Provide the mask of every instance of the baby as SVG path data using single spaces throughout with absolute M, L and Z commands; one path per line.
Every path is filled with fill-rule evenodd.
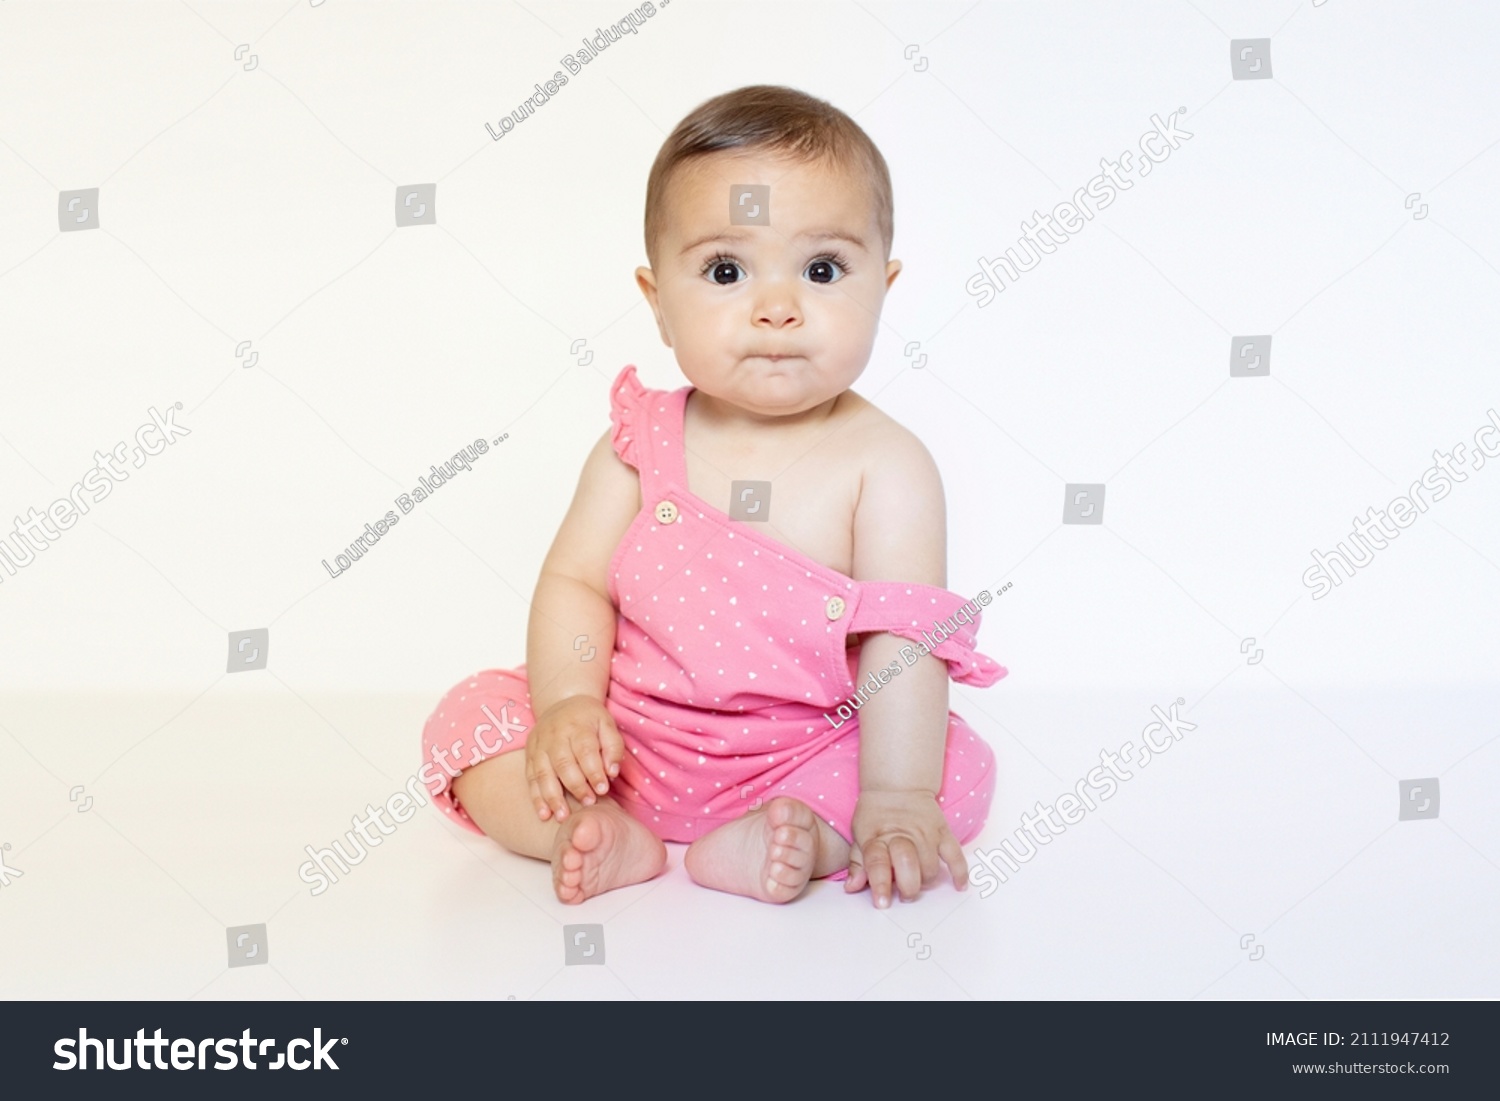
M 850 389 L 868 363 L 885 294 L 902 268 L 890 258 L 894 202 L 883 156 L 857 124 L 830 104 L 787 88 L 754 85 L 706 101 L 679 124 L 658 153 L 646 186 L 645 241 L 649 265 L 635 277 L 689 385 L 673 391 L 647 389 L 627 365 L 610 388 L 610 427 L 595 444 L 535 588 L 524 666 L 469 676 L 443 698 L 424 728 L 424 756 L 437 763 L 434 799 L 454 821 L 521 854 L 550 860 L 556 897 L 568 904 L 661 874 L 668 858 L 663 841 L 690 842 L 684 865 L 697 884 L 778 904 L 797 898 L 811 878 L 844 879 L 846 893 L 869 887 L 876 907 L 915 898 L 947 869 L 957 890 L 968 884 L 962 847 L 982 829 L 995 783 L 993 752 L 947 705 L 947 679 L 989 686 L 1007 671 L 974 649 L 980 606 L 946 589 L 944 492 L 933 458 L 912 434 Z

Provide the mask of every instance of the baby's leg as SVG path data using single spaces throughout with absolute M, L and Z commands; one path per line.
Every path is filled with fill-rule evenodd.
M 563 822 L 537 818 L 525 776 L 525 752 L 512 750 L 467 769 L 453 782 L 455 796 L 472 820 L 490 837 L 512 852 L 551 861 L 555 894 L 564 903 L 577 903 L 605 891 L 654 878 L 663 871 L 668 857 L 663 843 L 607 794 L 588 807 L 564 791 L 571 812 Z
M 810 879 L 824 877 L 848 866 L 850 845 L 805 803 L 792 797 L 780 796 L 696 840 L 687 851 L 684 864 L 691 877 L 701 885 L 774 903 L 787 903 L 800 895 Z
M 665 846 L 644 826 L 606 795 L 587 808 L 568 795 L 570 812 L 562 822 L 537 818 L 525 777 L 524 747 L 534 722 L 524 665 L 512 670 L 485 670 L 461 681 L 443 697 L 425 724 L 422 737 L 423 753 L 435 780 L 427 780 L 434 802 L 457 827 L 487 835 L 515 853 L 551 861 L 555 893 L 562 902 L 574 903 L 606 890 L 648 879 L 660 873 L 666 862 Z

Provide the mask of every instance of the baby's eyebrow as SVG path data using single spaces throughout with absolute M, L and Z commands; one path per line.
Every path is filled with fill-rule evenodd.
M 867 242 L 863 237 L 836 230 L 826 230 L 801 234 L 795 239 L 800 240 L 825 241 L 840 241 L 857 248 L 867 248 Z
M 739 243 L 749 239 L 751 235 L 747 230 L 720 230 L 697 238 L 685 245 L 680 251 L 679 255 L 684 255 L 708 244 L 715 243 Z M 791 239 L 797 241 L 841 241 L 855 248 L 868 249 L 868 244 L 863 237 L 838 230 L 805 231 Z

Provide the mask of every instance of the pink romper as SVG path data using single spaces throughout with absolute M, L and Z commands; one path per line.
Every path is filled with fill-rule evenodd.
M 628 749 L 609 794 L 665 841 L 690 842 L 781 793 L 807 802 L 847 842 L 859 790 L 857 691 L 859 648 L 851 633 L 887 632 L 930 645 L 935 623 L 954 631 L 931 650 L 957 682 L 988 687 L 1008 671 L 975 649 L 979 603 L 944 589 L 916 583 L 856 581 L 770 538 L 753 522 L 737 521 L 689 491 L 683 452 L 684 410 L 691 386 L 669 391 L 647 389 L 627 365 L 611 386 L 612 443 L 618 455 L 639 473 L 643 506 L 617 547 L 609 567 L 611 601 L 619 612 L 606 703 Z M 533 718 L 524 663 L 513 670 L 484 670 L 464 679 L 443 697 L 423 728 L 423 750 L 435 802 L 461 827 L 482 833 L 453 796 L 450 776 L 494 755 L 523 747 Z M 958 841 L 973 840 L 985 822 L 995 782 L 994 754 L 986 743 L 950 709 L 940 804 Z M 954 618 L 968 604 L 972 625 Z M 900 691 L 898 674 L 884 690 Z

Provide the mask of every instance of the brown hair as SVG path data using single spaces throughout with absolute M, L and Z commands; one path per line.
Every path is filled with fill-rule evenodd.
M 763 149 L 805 161 L 826 161 L 837 166 L 864 169 L 874 194 L 877 221 L 887 259 L 893 239 L 893 202 L 891 182 L 885 160 L 867 134 L 847 114 L 827 102 L 788 87 L 754 84 L 706 100 L 681 120 L 663 144 L 648 176 L 645 215 L 645 241 L 649 264 L 656 267 L 655 247 L 664 225 L 664 199 L 671 177 L 684 163 L 715 152 L 738 149 Z

